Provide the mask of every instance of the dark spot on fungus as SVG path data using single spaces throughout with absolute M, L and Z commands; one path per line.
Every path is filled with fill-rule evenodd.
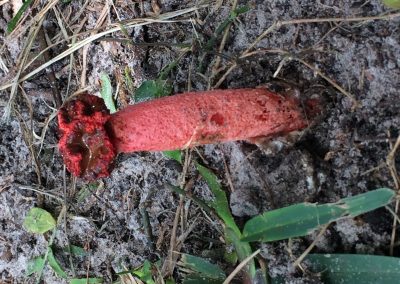
M 212 115 L 210 120 L 211 122 L 212 123 L 216 125 L 221 126 L 224 124 L 224 118 L 220 113 L 216 113 Z

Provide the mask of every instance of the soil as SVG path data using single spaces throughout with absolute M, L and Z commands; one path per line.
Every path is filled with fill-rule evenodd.
M 392 12 L 377 0 L 363 1 L 258 0 L 254 1 L 238 1 L 238 7 L 247 6 L 248 11 L 238 16 L 230 27 L 223 50 L 217 51 L 223 35 L 216 36 L 216 44 L 208 50 L 206 44 L 214 35 L 219 25 L 227 19 L 232 7 L 230 1 L 217 1 L 194 12 L 177 17 L 178 21 L 159 23 L 155 22 L 113 33 L 88 44 L 86 57 L 83 47 L 74 53 L 72 66 L 68 56 L 21 83 L 12 106 L 11 118 L 0 126 L 0 283 L 35 283 L 35 277 L 26 275 L 28 260 L 45 253 L 50 236 L 29 233 L 21 226 L 30 207 L 39 206 L 56 216 L 60 215 L 63 200 L 67 210 L 66 219 L 59 224 L 53 246 L 55 256 L 70 277 L 103 277 L 106 284 L 118 280 L 117 272 L 138 267 L 147 259 L 151 261 L 164 260 L 170 248 L 170 240 L 179 197 L 169 189 L 168 184 L 181 185 L 183 171 L 187 180 L 195 180 L 191 192 L 206 201 L 213 197 L 206 184 L 198 176 L 193 161 L 200 161 L 217 174 L 229 197 L 231 210 L 240 226 L 253 215 L 301 202 L 331 202 L 381 187 L 395 188 L 395 184 L 384 162 L 399 134 L 400 116 L 399 92 L 400 86 L 400 18 L 346 22 L 323 22 L 303 24 L 287 24 L 271 32 L 255 46 L 256 53 L 245 58 L 239 57 L 259 35 L 275 22 L 297 19 L 370 17 Z M 91 184 L 73 178 L 65 170 L 57 146 L 58 133 L 52 89 L 56 88 L 63 100 L 84 87 L 99 95 L 99 77 L 102 72 L 109 74 L 115 90 L 118 84 L 117 106 L 121 108 L 128 103 L 135 103 L 132 91 L 123 80 L 126 71 L 132 78 L 132 89 L 137 88 L 143 81 L 156 79 L 164 67 L 174 62 L 178 63 L 166 77 L 172 84 L 174 93 L 190 90 L 205 90 L 216 85 L 233 62 L 237 65 L 218 88 L 248 88 L 267 84 L 274 90 L 287 91 L 287 86 L 304 96 L 319 95 L 325 102 L 325 112 L 293 143 L 277 141 L 263 148 L 243 141 L 200 147 L 191 151 L 192 162 L 187 169 L 160 153 L 143 152 L 119 155 L 110 177 Z M 47 13 L 42 26 L 51 44 L 63 38 L 55 10 L 63 16 L 65 33 L 70 34 L 93 30 L 98 22 L 102 27 L 120 21 L 161 14 L 195 6 L 197 1 L 164 0 L 160 1 L 117 1 L 106 10 L 104 21 L 99 21 L 104 10 L 104 1 L 91 0 L 60 3 Z M 312 252 L 333 253 L 360 253 L 389 255 L 393 216 L 383 208 L 352 219 L 347 219 L 331 224 Z M 223 246 L 220 224 L 191 201 L 184 199 L 182 224 L 177 229 L 178 236 L 191 229 L 179 251 L 212 259 L 228 273 L 235 267 L 226 262 L 220 252 Z M 264 244 L 254 243 L 254 248 L 260 248 L 270 276 L 283 279 L 287 283 L 319 283 L 318 276 L 296 269 L 292 265 L 316 237 L 315 233 L 306 237 Z M 10 1 L 0 1 L 0 79 L 2 85 L 14 78 L 33 18 L 45 6 L 36 2 L 12 37 L 7 35 L 6 28 L 15 11 Z M 314 71 L 319 70 L 353 96 L 359 104 L 355 109 L 352 100 Z M 43 276 L 44 283 L 65 283 L 46 265 Z M 63 249 L 71 244 L 85 248 L 86 256 L 69 256 Z M 5 114 L 10 95 L 10 88 L 0 92 L 0 116 Z M 49 48 L 50 59 L 66 50 L 69 46 L 64 42 Z M 31 48 L 29 59 L 43 49 L 36 39 Z M 151 230 L 150 236 L 143 225 L 144 211 L 148 213 Z M 39 58 L 23 74 L 40 66 L 45 60 Z M 218 57 L 222 72 L 215 74 L 211 71 Z M 178 283 L 182 280 L 182 272 L 176 268 L 173 275 Z M 129 36 L 136 44 L 112 40 Z M 395 243 L 393 256 L 400 256 L 399 242 Z M 316 70 L 311 70 L 295 58 L 308 62 Z M 53 82 L 48 78 L 53 69 L 55 77 Z M 400 160 L 397 156 L 396 165 L 400 168 Z M 277 78 L 272 77 L 278 69 Z

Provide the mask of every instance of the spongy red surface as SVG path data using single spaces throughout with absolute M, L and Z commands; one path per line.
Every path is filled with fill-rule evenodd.
M 265 89 L 237 89 L 235 90 L 218 90 L 203 92 L 186 93 L 163 98 L 130 106 L 112 115 L 107 125 L 112 135 L 113 144 L 118 152 L 147 151 L 173 150 L 203 144 L 214 143 L 226 141 L 251 139 L 282 134 L 307 127 L 298 99 L 283 96 L 269 92 Z
M 59 149 L 62 155 L 67 168 L 73 175 L 89 180 L 109 176 L 111 164 L 115 155 L 114 148 L 104 128 L 105 122 L 109 119 L 110 115 L 101 98 L 86 94 L 83 94 L 77 99 L 66 103 L 59 111 L 58 116 L 58 120 L 60 132 Z

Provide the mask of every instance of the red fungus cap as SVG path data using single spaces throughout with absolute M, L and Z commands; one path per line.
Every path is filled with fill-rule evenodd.
M 82 94 L 76 99 L 68 102 L 58 111 L 58 119 L 60 132 L 59 149 L 63 157 L 67 169 L 75 176 L 90 180 L 109 176 L 112 162 L 116 154 L 114 147 L 109 138 L 104 127 L 105 124 L 109 118 L 110 114 L 101 98 L 86 94 Z

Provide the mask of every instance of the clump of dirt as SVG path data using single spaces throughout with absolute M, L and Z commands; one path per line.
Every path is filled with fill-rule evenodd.
M 69 56 L 52 65 L 59 92 L 64 99 L 84 87 L 94 93 L 99 91 L 99 74 L 104 72 L 110 75 L 119 106 L 135 102 L 131 92 L 145 80 L 157 78 L 165 66 L 176 61 L 176 66 L 167 74 L 175 92 L 206 89 L 219 84 L 220 88 L 256 87 L 274 81 L 273 73 L 285 84 L 279 90 L 297 89 L 301 96 L 319 95 L 326 101 L 324 114 L 292 145 L 279 142 L 273 151 L 244 142 L 232 142 L 219 145 L 208 145 L 189 152 L 191 157 L 205 164 L 218 175 L 229 196 L 231 210 L 240 226 L 250 217 L 266 211 L 301 202 L 331 202 L 381 187 L 395 187 L 384 161 L 399 134 L 400 116 L 398 93 L 400 86 L 400 48 L 399 17 L 388 20 L 362 21 L 318 22 L 306 24 L 287 24 L 271 32 L 254 47 L 255 53 L 244 58 L 239 57 L 260 34 L 276 22 L 296 19 L 369 17 L 389 12 L 379 1 L 339 1 L 279 0 L 274 1 L 239 1 L 239 6 L 248 6 L 248 12 L 239 15 L 230 27 L 224 47 L 218 51 L 224 33 L 217 36 L 215 45 L 207 47 L 219 25 L 227 19 L 231 10 L 230 1 L 222 1 L 222 6 L 212 5 L 181 17 L 176 22 L 152 23 L 108 35 L 75 52 L 71 70 Z M 34 280 L 25 276 L 28 260 L 45 253 L 49 235 L 29 234 L 21 225 L 30 207 L 41 206 L 56 216 L 61 212 L 61 203 L 54 196 L 64 200 L 68 212 L 66 220 L 59 226 L 53 247 L 56 257 L 70 277 L 103 277 L 107 283 L 117 279 L 116 273 L 137 267 L 147 259 L 153 262 L 168 255 L 175 214 L 180 202 L 168 185 L 181 185 L 183 172 L 187 181 L 193 180 L 192 193 L 206 200 L 212 199 L 212 195 L 205 183 L 198 176 L 193 163 L 185 167 L 159 153 L 138 153 L 119 156 L 111 177 L 92 184 L 73 179 L 65 170 L 56 145 L 58 136 L 52 92 L 53 84 L 48 79 L 49 67 L 20 85 L 10 121 L 0 124 L 0 281 L 13 283 Z M 350 220 L 343 220 L 330 226 L 316 245 L 315 252 L 389 254 L 393 217 L 387 211 L 380 209 Z M 164 0 L 155 6 L 148 2 L 135 3 L 120 1 L 102 14 L 105 4 L 101 1 L 89 1 L 86 7 L 79 1 L 57 4 L 56 9 L 63 13 L 68 35 L 89 31 L 95 27 L 140 17 L 151 17 L 197 5 L 195 1 Z M 221 226 L 191 201 L 185 199 L 177 236 L 187 235 L 180 247 L 181 252 L 202 256 L 210 256 L 228 271 L 231 267 L 222 257 Z M 288 283 L 318 283 L 318 278 L 295 269 L 292 264 L 316 237 L 316 233 L 296 240 L 253 245 L 261 248 L 261 256 L 266 260 L 270 277 L 286 279 Z M 40 8 L 31 10 L 11 42 L 5 32 L 13 11 L 9 3 L 2 4 L 0 19 L 0 42 L 4 45 L 0 59 L 1 85 L 17 74 L 18 58 L 25 40 L 23 30 Z M 51 44 L 63 39 L 55 13 L 49 12 L 44 25 Z M 355 109 L 352 101 L 314 71 L 319 70 L 353 96 L 359 104 Z M 69 257 L 64 250 L 70 244 L 83 247 L 87 255 Z M 4 90 L 0 95 L 0 116 L 6 111 L 10 90 Z M 42 277 L 46 283 L 62 283 L 47 266 Z M 49 49 L 53 58 L 68 48 L 67 43 L 62 41 Z M 125 74 L 130 74 L 133 90 L 127 87 Z M 36 43 L 31 49 L 32 57 L 40 51 Z M 30 71 L 44 63 L 38 61 L 26 70 Z M 213 69 L 218 57 L 220 73 Z M 233 63 L 236 68 L 222 77 Z M 181 279 L 181 272 L 175 271 L 174 278 Z M 308 62 L 312 70 L 296 59 Z M 143 222 L 147 214 L 149 221 L 145 226 Z M 399 255 L 398 245 L 393 254 Z

